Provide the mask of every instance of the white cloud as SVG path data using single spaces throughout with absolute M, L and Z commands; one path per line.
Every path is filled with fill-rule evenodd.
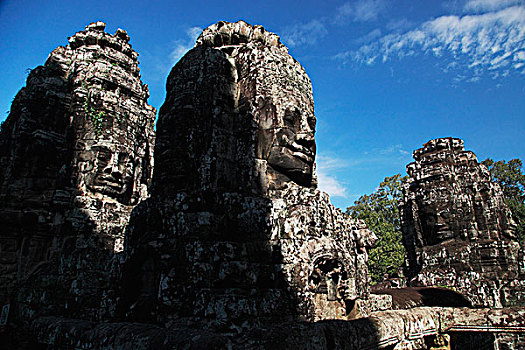
M 411 27 L 413 23 L 405 18 L 401 18 L 403 19 L 393 19 L 387 22 L 386 27 L 388 30 L 393 31 L 398 31 L 405 30 Z
M 169 55 L 170 59 L 170 67 L 174 65 L 185 53 L 192 49 L 194 45 L 196 40 L 202 31 L 202 29 L 198 27 L 191 27 L 186 30 L 186 38 L 177 40 L 174 43 L 174 47 Z
M 334 177 L 328 175 L 321 171 L 317 172 L 318 177 L 318 181 L 319 189 L 327 193 L 332 197 L 347 197 L 346 188 Z
M 349 158 L 341 158 L 333 153 L 318 155 L 316 160 L 318 181 L 319 189 L 327 193 L 332 197 L 341 197 L 347 199 L 357 199 L 360 195 L 350 193 L 344 182 L 338 178 L 339 175 L 343 176 L 350 168 L 357 169 L 369 168 L 371 165 L 376 166 L 379 164 L 407 164 L 411 159 L 411 152 L 406 151 L 400 143 L 396 145 L 389 146 L 382 148 L 377 148 L 371 149 L 357 157 Z
M 513 6 L 498 11 L 475 15 L 457 16 L 442 16 L 424 23 L 417 28 L 401 34 L 397 33 L 389 34 L 370 44 L 361 46 L 358 50 L 341 53 L 334 57 L 345 62 L 351 60 L 361 63 L 372 64 L 378 61 L 386 61 L 394 57 L 400 58 L 421 53 L 437 56 L 449 53 L 456 59 L 465 58 L 467 67 L 475 69 L 478 74 L 482 68 L 491 71 L 500 69 L 504 71 L 492 76 L 500 76 L 508 74 L 510 69 L 520 69 L 525 63 L 525 6 Z
M 469 0 L 464 6 L 464 10 L 467 12 L 487 12 L 500 10 L 512 6 L 517 5 L 524 2 L 519 0 Z
M 337 9 L 336 22 L 344 22 L 348 19 L 355 22 L 364 22 L 373 21 L 377 20 L 379 15 L 386 11 L 387 7 L 387 2 L 384 0 L 359 0 L 357 1 L 347 2 Z
M 367 34 L 361 37 L 354 40 L 355 43 L 358 44 L 362 44 L 369 43 L 374 40 L 380 37 L 381 35 L 381 30 L 378 28 L 375 29 L 371 31 Z
M 304 45 L 310 45 L 316 43 L 320 39 L 325 36 L 328 32 L 325 25 L 322 20 L 315 19 L 307 23 L 291 26 L 284 29 L 282 37 L 283 37 L 283 40 L 288 46 L 293 47 Z
M 323 191 L 328 193 L 332 197 L 347 197 L 347 190 L 343 184 L 333 175 L 337 170 L 346 168 L 348 165 L 346 161 L 342 159 L 334 157 L 328 156 L 324 156 L 318 155 L 316 163 L 317 167 L 316 169 L 318 180 L 319 189 Z
M 348 2 L 339 7 L 333 16 L 334 20 L 330 20 L 326 17 L 314 19 L 306 23 L 289 26 L 282 30 L 282 38 L 284 43 L 290 47 L 305 46 L 314 44 L 327 35 L 329 26 L 335 23 L 339 24 L 343 24 L 349 21 L 356 22 L 364 22 L 377 20 L 379 15 L 385 12 L 388 4 L 386 0 L 358 0 L 356 1 Z
M 396 144 L 398 145 L 393 145 L 382 149 L 378 149 L 374 150 L 374 153 L 384 155 L 410 155 L 411 153 L 405 150 L 401 144 Z
M 141 69 L 144 73 L 148 71 L 148 76 L 151 81 L 164 81 L 172 68 L 183 55 L 193 47 L 198 36 L 202 31 L 202 29 L 198 27 L 190 27 L 185 30 L 185 32 L 181 33 L 180 38 L 176 39 L 165 45 L 153 47 L 152 51 L 147 51 L 145 50 L 141 52 Z

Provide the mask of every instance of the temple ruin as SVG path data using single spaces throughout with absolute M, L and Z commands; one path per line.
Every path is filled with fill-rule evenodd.
M 138 207 L 130 224 L 126 245 L 127 261 L 124 266 L 124 283 L 136 291 L 136 296 L 127 295 L 123 312 L 138 320 L 154 320 L 158 322 L 202 322 L 205 327 L 222 327 L 238 329 L 260 323 L 293 320 L 348 319 L 355 306 L 368 299 L 367 249 L 376 239 L 362 222 L 351 220 L 329 202 L 328 196 L 316 189 L 315 164 L 315 120 L 311 83 L 303 68 L 291 57 L 276 35 L 244 22 L 232 23 L 219 22 L 205 30 L 198 39 L 196 46 L 179 61 L 168 77 L 166 100 L 159 113 L 152 195 Z M 145 275 L 144 281 L 137 284 L 135 277 L 137 268 Z
M 105 23 L 93 23 L 69 39 L 69 45 L 53 50 L 45 65 L 34 69 L 15 99 L 0 134 L 0 300 L 2 308 L 0 341 L 12 348 L 46 347 L 50 349 L 167 349 L 190 348 L 242 349 L 409 349 L 521 348 L 525 346 L 524 257 L 513 235 L 514 225 L 499 188 L 472 152 L 464 152 L 462 140 L 450 138 L 433 140 L 414 153 L 415 162 L 408 166 L 409 182 L 405 185 L 402 221 L 407 251 L 407 273 L 411 287 L 392 293 L 370 293 L 366 254 L 377 238 L 362 221 L 352 219 L 331 204 L 327 194 L 317 189 L 315 128 L 316 124 L 311 82 L 303 67 L 291 57 L 279 37 L 260 26 L 220 21 L 204 30 L 191 50 L 174 66 L 167 79 L 167 94 L 154 132 L 155 109 L 147 104 L 148 90 L 140 78 L 137 56 L 124 29 L 112 35 L 105 32 Z M 428 294 L 441 303 L 428 303 Z

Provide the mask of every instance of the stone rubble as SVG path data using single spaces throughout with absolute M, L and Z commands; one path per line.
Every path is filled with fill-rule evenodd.
M 293 322 L 252 329 L 249 333 L 233 339 L 222 334 L 196 329 L 164 328 L 152 325 L 133 323 L 98 323 L 49 317 L 38 319 L 34 326 L 40 344 L 54 344 L 58 349 L 81 348 L 92 348 L 95 343 L 97 349 L 177 349 L 181 348 L 246 349 L 339 349 L 353 350 L 382 349 L 407 350 L 424 349 L 436 350 L 451 349 L 451 345 L 456 344 L 452 349 L 522 349 L 525 345 L 525 308 L 485 309 L 427 307 L 419 307 L 409 310 L 378 311 L 373 313 L 368 317 L 349 321 L 327 320 L 320 322 Z M 491 332 L 497 332 L 497 337 Z

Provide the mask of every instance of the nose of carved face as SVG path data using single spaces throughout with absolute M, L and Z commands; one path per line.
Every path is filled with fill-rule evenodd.
M 295 140 L 288 146 L 292 150 L 294 156 L 303 159 L 307 163 L 313 164 L 315 157 L 315 141 L 313 133 L 309 132 L 310 133 L 301 133 L 295 135 Z
M 113 155 L 109 164 L 104 168 L 100 177 L 101 182 L 105 184 L 108 188 L 117 192 L 118 194 L 122 190 L 123 184 L 122 185 L 123 171 L 123 165 L 118 162 L 115 155 Z
M 313 165 L 315 157 L 315 144 L 313 135 L 305 134 L 294 134 L 288 129 L 283 129 L 277 136 L 276 142 L 271 150 L 268 162 L 274 169 L 296 183 L 303 186 L 310 186 L 313 172 Z

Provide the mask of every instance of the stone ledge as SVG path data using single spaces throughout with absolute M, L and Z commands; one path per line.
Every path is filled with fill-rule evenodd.
M 317 348 L 321 349 L 333 347 L 344 349 L 380 349 L 397 345 L 414 343 L 415 348 L 427 338 L 451 332 L 479 332 L 500 334 L 525 333 L 525 308 L 479 309 L 427 307 L 421 307 L 408 310 L 396 310 L 373 312 L 370 317 L 349 321 L 330 320 L 313 323 L 287 323 L 267 328 L 260 327 L 241 337 L 188 328 L 164 328 L 150 324 L 130 323 L 96 323 L 52 317 L 39 318 L 33 324 L 32 329 L 39 343 L 67 347 L 105 349 L 170 349 L 182 347 L 194 348 L 211 347 L 216 348 L 261 349 L 306 349 Z

